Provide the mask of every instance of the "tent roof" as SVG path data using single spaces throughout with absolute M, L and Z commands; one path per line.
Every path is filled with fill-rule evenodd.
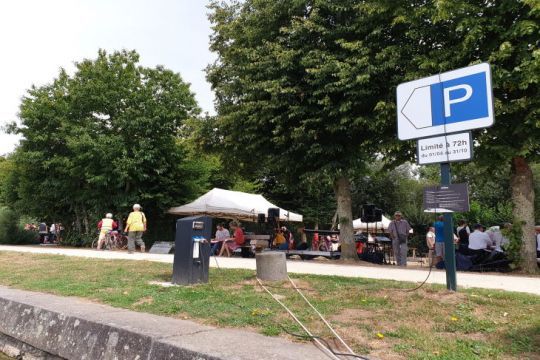
M 381 222 L 373 223 L 369 223 L 369 228 L 372 229 L 382 229 L 387 230 L 390 223 L 392 221 L 383 215 L 382 217 L 382 221 Z M 353 221 L 353 229 L 356 230 L 367 230 L 368 228 L 368 224 L 362 222 L 361 219 L 356 219 L 354 220 Z
M 169 209 L 167 213 L 178 215 L 208 215 L 216 217 L 231 218 L 247 221 L 257 221 L 257 217 L 259 213 L 267 214 L 269 208 L 279 208 L 267 200 L 261 195 L 220 189 L 215 188 L 190 203 Z M 280 221 L 302 222 L 303 216 L 280 208 Z

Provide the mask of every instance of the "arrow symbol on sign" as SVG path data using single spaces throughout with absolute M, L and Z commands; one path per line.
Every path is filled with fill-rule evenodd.
M 406 119 L 417 129 L 419 129 L 433 126 L 431 107 L 431 91 L 430 86 L 422 86 L 424 87 L 415 88 L 401 110 L 401 112 Z

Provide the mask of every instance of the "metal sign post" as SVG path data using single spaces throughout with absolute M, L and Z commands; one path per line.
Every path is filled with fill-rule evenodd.
M 425 211 L 444 213 L 444 241 L 447 288 L 454 291 L 457 289 L 455 253 L 453 237 L 452 211 L 463 211 L 465 203 L 468 209 L 468 195 L 465 201 L 461 195 L 464 191 L 452 192 L 451 184 L 450 161 L 469 161 L 472 157 L 472 136 L 464 131 L 488 127 L 494 124 L 494 115 L 491 70 L 489 63 L 482 63 L 463 68 L 400 84 L 396 90 L 397 119 L 398 139 L 403 140 L 419 139 L 417 158 L 419 164 L 441 163 L 441 188 L 424 191 L 424 205 Z M 435 204 L 426 207 L 426 203 Z
M 447 289 L 456 291 L 457 287 L 456 274 L 455 247 L 454 249 L 453 233 L 452 212 L 446 212 L 443 214 L 444 220 L 444 238 L 445 260 L 446 277 Z M 441 185 L 451 185 L 451 171 L 449 163 L 441 163 Z

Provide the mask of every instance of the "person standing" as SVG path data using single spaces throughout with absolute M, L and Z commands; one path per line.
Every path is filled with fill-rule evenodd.
M 56 224 L 54 223 L 52 223 L 49 230 L 50 234 L 49 241 L 52 243 L 56 243 L 56 235 L 57 231 L 56 228 Z
M 428 256 L 429 266 L 431 266 L 433 261 L 433 256 L 435 248 L 435 230 L 433 226 L 429 227 L 428 231 L 426 235 L 426 244 L 428 248 Z
M 444 235 L 444 219 L 443 215 L 439 215 L 436 222 L 435 221 L 433 225 L 435 229 L 435 255 L 437 259 L 435 263 L 438 263 L 444 259 L 445 252 Z
M 130 213 L 126 222 L 125 232 L 129 233 L 128 234 L 128 253 L 133 253 L 136 245 L 139 245 L 142 253 L 146 252 L 145 251 L 145 245 L 142 239 L 142 235 L 147 229 L 147 221 L 145 215 L 141 210 L 141 206 L 138 204 L 133 204 L 133 212 Z
M 396 211 L 394 215 L 394 219 L 390 223 L 388 229 L 392 243 L 393 250 L 398 266 L 407 266 L 407 253 L 408 251 L 407 242 L 410 231 L 412 229 L 408 222 L 402 218 L 402 214 L 400 211 Z
M 537 248 L 537 258 L 540 258 L 540 227 L 537 226 L 536 229 Z

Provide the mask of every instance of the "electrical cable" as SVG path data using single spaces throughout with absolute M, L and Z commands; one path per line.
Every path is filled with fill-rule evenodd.
M 215 255 L 213 255 L 217 268 L 219 269 L 217 270 L 221 270 L 221 269 L 217 260 L 218 255 L 213 254 Z
M 304 325 L 285 304 L 281 301 L 265 287 L 260 279 L 256 278 L 260 286 L 277 302 L 284 308 L 303 329 L 309 336 L 313 337 L 313 340 L 321 350 L 327 354 L 331 358 L 335 360 L 341 360 L 337 356 L 332 353 L 332 351 L 325 346 L 323 344 L 319 339 L 313 336 L 313 335 Z
M 272 288 L 287 289 L 287 288 L 283 286 L 278 286 L 265 284 L 267 285 L 264 286 Z M 314 289 L 302 288 L 298 288 L 298 289 L 306 291 L 317 291 Z
M 432 271 L 433 265 L 433 260 L 432 258 L 428 260 L 430 264 L 429 270 L 428 274 L 426 278 L 421 284 L 416 287 L 412 289 L 403 290 L 399 289 L 401 291 L 406 292 L 410 292 L 415 291 L 419 289 L 426 283 L 429 278 Z
M 259 278 L 256 278 L 260 286 L 275 300 L 283 307 L 304 330 L 309 335 L 301 335 L 292 333 L 286 329 L 281 324 L 280 326 L 285 332 L 293 336 L 308 338 L 316 343 L 321 350 L 334 359 L 340 360 L 338 356 L 345 356 L 363 359 L 368 359 L 354 353 L 354 352 L 335 331 L 322 315 L 301 292 L 299 286 L 298 288 L 289 276 L 288 279 L 293 287 L 319 316 L 325 324 L 347 349 L 351 353 L 338 353 L 331 347 L 327 341 L 320 337 L 312 334 L 291 311 L 286 305 L 273 295 L 261 281 Z M 204 268 L 204 256 L 202 253 L 202 248 L 200 248 L 199 253 L 201 257 L 202 265 Z M 216 256 L 214 256 L 218 269 L 220 269 Z M 273 286 L 268 287 L 281 288 L 285 287 Z M 305 290 L 311 290 L 310 288 Z
M 399 289 L 402 291 L 406 292 L 410 292 L 415 291 L 419 289 L 426 283 L 430 276 L 433 267 L 433 263 L 434 262 L 430 261 L 430 265 L 428 274 L 426 278 L 421 284 L 416 287 L 412 289 L 403 290 Z
M 312 305 L 310 301 L 306 298 L 293 281 L 288 275 L 287 277 L 288 279 L 293 286 L 301 296 L 308 304 L 317 314 L 325 324 L 338 339 L 352 355 L 354 352 L 337 333 L 331 326 L 318 310 Z
M 323 342 L 332 353 L 337 356 L 346 356 L 353 357 L 366 360 L 370 360 L 369 359 L 363 356 L 355 354 L 343 353 L 341 353 L 335 352 L 327 341 L 321 337 L 315 335 L 309 336 L 310 335 L 297 334 L 290 331 L 285 328 L 284 326 L 280 325 L 283 331 L 292 336 L 300 338 L 313 340 L 314 338 L 318 338 L 319 340 Z
M 278 299 L 262 284 L 261 280 L 257 278 L 257 280 L 261 286 L 266 291 L 281 305 L 286 309 L 289 313 L 300 325 L 308 335 L 301 335 L 298 337 L 308 338 L 317 342 L 320 341 L 324 343 L 326 347 L 333 355 L 338 356 L 346 356 L 358 358 L 363 359 L 368 359 L 362 356 L 354 353 L 354 352 L 337 333 L 326 320 L 322 315 L 301 292 L 294 282 L 288 277 L 289 280 L 293 286 L 302 297 L 319 316 L 325 324 L 347 349 L 351 353 L 339 353 L 333 350 L 327 341 L 320 337 L 315 335 L 311 334 L 307 329 L 282 302 Z M 287 333 L 294 336 L 298 336 L 298 334 L 291 333 L 281 325 L 279 326 Z

